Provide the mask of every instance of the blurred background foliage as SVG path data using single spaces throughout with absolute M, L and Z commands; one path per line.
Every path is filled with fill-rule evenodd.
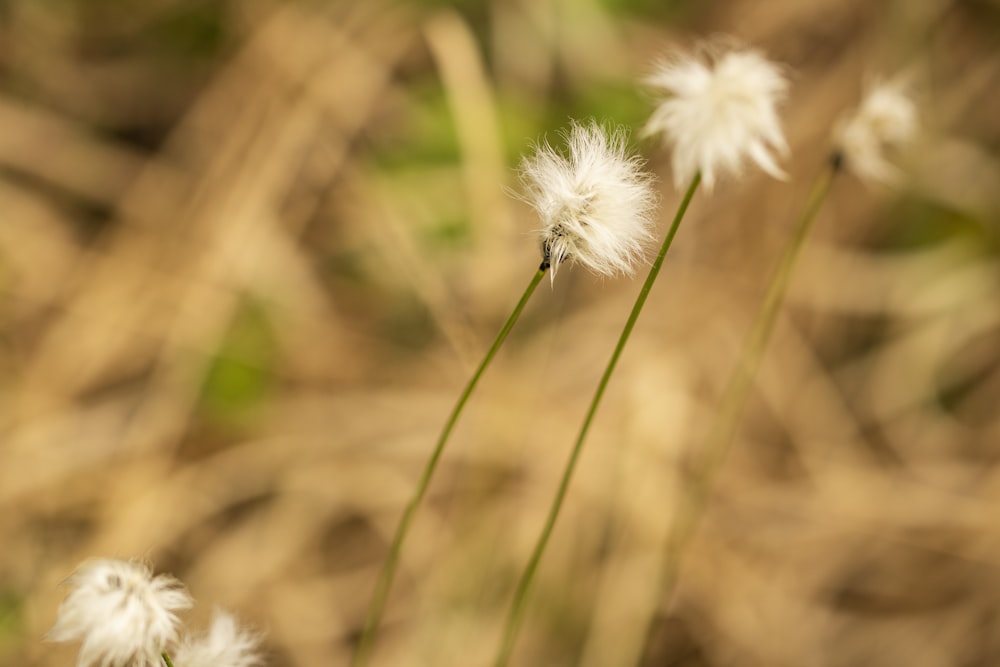
M 785 110 L 792 152 L 785 184 L 754 174 L 699 195 L 610 389 L 539 581 L 516 661 L 525 665 L 908 665 L 1000 664 L 1000 243 L 1000 40 L 1000 7 L 995 0 L 710 0 L 429 0 L 354 2 L 343 0 L 2 0 L 0 9 L 0 664 L 70 665 L 75 648 L 43 643 L 60 598 L 59 582 L 87 557 L 140 557 L 186 581 L 199 605 L 189 618 L 197 626 L 220 604 L 267 631 L 270 665 L 347 665 L 390 534 L 456 392 L 538 263 L 534 216 L 516 197 L 518 157 L 543 137 L 555 142 L 571 117 L 623 123 L 659 178 L 664 221 L 677 206 L 666 152 L 637 136 L 653 101 L 639 83 L 663 52 L 717 34 L 730 34 L 789 66 L 794 86 Z M 464 417 L 412 538 L 375 660 L 382 665 L 486 665 L 491 658 L 511 589 L 535 537 L 585 406 L 638 287 L 629 279 L 603 280 L 564 268 L 552 288 L 541 289 Z M 698 445 L 777 254 L 829 146 L 830 129 L 873 77 L 913 71 L 925 130 L 918 147 L 900 158 L 907 176 L 899 188 L 866 187 L 847 176 L 838 183 L 803 259 L 744 424 L 682 563 L 679 587 L 668 601 L 655 597 L 660 555 Z

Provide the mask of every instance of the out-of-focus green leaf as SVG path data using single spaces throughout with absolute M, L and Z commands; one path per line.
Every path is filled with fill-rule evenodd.
M 918 197 L 904 197 L 886 214 L 882 230 L 875 243 L 880 249 L 890 251 L 906 251 L 962 238 L 986 254 L 996 254 L 1000 249 L 997 238 L 985 224 L 960 211 Z
M 259 305 L 251 301 L 245 301 L 241 306 L 222 344 L 213 359 L 202 388 L 201 406 L 208 416 L 226 421 L 239 421 L 265 400 L 272 383 L 276 348 L 265 312 Z
M 373 148 L 376 169 L 387 171 L 425 168 L 429 165 L 456 162 L 460 159 L 460 150 L 452 116 L 444 92 L 439 85 L 427 84 L 410 100 L 412 104 L 406 117 L 405 124 L 389 137 L 379 139 Z
M 23 610 L 22 597 L 12 591 L 0 589 L 0 647 L 20 636 L 23 629 Z

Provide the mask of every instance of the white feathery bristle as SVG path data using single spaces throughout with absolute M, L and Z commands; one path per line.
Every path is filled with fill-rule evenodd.
M 710 191 L 721 174 L 740 175 L 747 159 L 775 178 L 786 178 L 774 155 L 788 153 L 776 106 L 786 97 L 789 85 L 783 70 L 755 50 L 729 50 L 719 46 L 704 44 L 693 54 L 676 54 L 662 61 L 645 83 L 666 95 L 652 114 L 643 131 L 644 135 L 662 135 L 665 144 L 673 149 L 672 163 L 676 187 L 685 187 L 700 171 L 705 189 Z
M 859 106 L 847 119 L 839 124 L 836 133 L 837 148 L 844 159 L 845 167 L 854 173 L 862 180 L 891 184 L 899 180 L 899 170 L 887 159 L 886 152 L 897 149 L 913 139 L 916 134 L 918 125 L 916 105 L 908 94 L 906 81 L 901 76 L 889 81 L 877 81 L 872 85 Z
M 260 636 L 256 633 L 240 626 L 236 618 L 223 610 L 216 608 L 209 631 L 203 636 L 185 638 L 176 652 L 173 661 L 176 667 L 260 667 L 264 662 L 259 648 Z
M 60 607 L 56 623 L 46 638 L 59 642 L 78 640 L 82 642 L 77 664 L 81 667 L 152 667 L 161 664 L 160 654 L 177 639 L 179 620 L 174 612 L 191 608 L 192 600 L 179 581 L 168 575 L 153 576 L 148 566 L 138 562 L 102 559 L 84 563 L 67 581 L 70 591 Z
M 582 264 L 599 275 L 630 274 L 652 238 L 653 216 L 657 200 L 650 175 L 642 170 L 643 160 L 627 152 L 627 131 L 622 128 L 610 130 L 593 121 L 585 124 L 574 122 L 565 136 L 567 147 L 566 153 L 558 152 L 547 143 L 540 143 L 533 154 L 522 159 L 521 178 L 525 192 L 524 199 L 536 209 L 543 224 L 540 230 L 543 260 L 551 265 L 553 280 L 560 263 L 569 260 Z

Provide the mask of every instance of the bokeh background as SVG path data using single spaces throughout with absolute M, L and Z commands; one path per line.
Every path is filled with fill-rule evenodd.
M 641 129 L 653 102 L 639 82 L 662 52 L 718 33 L 734 36 L 788 65 L 794 86 L 783 111 L 792 151 L 785 183 L 754 173 L 697 195 L 603 404 L 536 586 L 514 662 L 548 666 L 986 666 L 1000 663 L 1000 7 L 995 0 L 502 0 L 471 2 L 4 0 L 0 5 L 0 665 L 73 665 L 76 647 L 44 643 L 63 593 L 58 584 L 86 557 L 142 558 L 185 581 L 199 605 L 185 618 L 197 629 L 219 604 L 266 632 L 269 665 L 346 665 L 395 524 L 452 402 L 539 262 L 533 212 L 515 198 L 517 160 L 540 137 L 557 138 L 570 119 L 592 117 Z M 377 647 L 376 665 L 488 665 L 513 588 L 535 538 L 581 418 L 640 284 L 564 268 L 532 301 L 459 425 L 411 536 Z M 803 255 L 741 430 L 716 478 L 669 600 L 656 593 L 665 540 L 690 483 L 691 467 L 768 276 L 830 147 L 830 127 L 873 79 L 905 69 L 915 71 L 924 133 L 903 160 L 906 176 L 899 187 L 867 186 L 846 175 L 836 185 Z M 661 146 L 635 139 L 659 181 L 662 235 L 679 199 Z

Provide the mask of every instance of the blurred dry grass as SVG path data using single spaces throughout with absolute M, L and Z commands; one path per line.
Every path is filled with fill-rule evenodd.
M 539 134 L 562 126 L 571 114 L 642 123 L 649 107 L 634 83 L 662 49 L 719 31 L 734 34 L 793 67 L 795 83 L 786 118 L 793 151 L 789 184 L 754 176 L 696 200 L 605 401 L 538 583 L 518 655 L 520 665 L 637 665 L 645 627 L 662 603 L 654 598 L 658 561 L 691 455 L 708 423 L 764 281 L 824 152 L 832 119 L 855 103 L 866 76 L 918 63 L 927 71 L 922 110 L 930 131 L 908 168 L 914 176 L 901 194 L 841 181 L 822 213 L 760 377 L 759 389 L 682 566 L 680 586 L 657 622 L 646 665 L 1000 665 L 1000 229 L 1000 51 L 1000 6 L 988 0 L 640 2 L 555 0 L 444 4 L 161 0 L 127 8 L 111 0 L 6 0 L 0 17 L 0 664 L 70 665 L 74 649 L 42 643 L 60 598 L 59 582 L 85 557 L 143 557 L 184 580 L 200 603 L 196 621 L 219 603 L 267 630 L 271 665 L 345 665 L 391 532 L 444 417 L 475 360 L 538 263 L 530 211 L 504 194 L 516 157 Z M 638 286 L 631 280 L 604 281 L 568 269 L 536 297 L 461 423 L 407 549 L 377 654 L 380 665 L 488 665 L 513 583 L 535 537 L 585 406 Z M 661 151 L 642 146 L 661 176 L 664 218 L 677 203 Z

